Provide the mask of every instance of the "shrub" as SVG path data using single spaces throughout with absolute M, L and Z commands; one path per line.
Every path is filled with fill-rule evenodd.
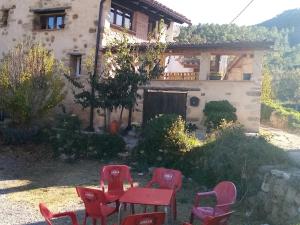
M 217 132 L 215 132 L 206 144 L 190 152 L 187 156 L 186 160 L 190 162 L 191 170 L 189 174 L 196 180 L 207 185 L 212 186 L 216 185 L 219 181 L 228 180 L 234 182 L 237 186 L 240 196 L 247 194 L 251 195 L 259 190 L 261 183 L 258 177 L 258 169 L 264 165 L 288 164 L 289 160 L 287 154 L 281 149 L 270 144 L 262 137 L 252 137 L 246 136 L 244 130 L 239 124 L 230 123 L 228 124 L 222 124 Z
M 187 132 L 185 123 L 180 116 L 174 115 L 161 115 L 149 121 L 146 125 L 143 131 L 143 139 L 139 143 L 137 147 L 134 152 L 134 156 L 136 157 L 139 162 L 145 166 L 151 165 L 152 166 L 164 166 L 174 168 L 181 168 L 184 166 L 183 162 L 185 154 L 190 151 L 195 147 L 200 145 L 200 141 L 196 138 L 188 133 Z
M 235 108 L 226 100 L 222 101 L 213 101 L 206 103 L 205 107 L 203 112 L 206 117 L 205 125 L 206 125 L 208 129 L 215 128 L 216 128 L 220 125 L 223 120 L 230 121 L 236 121 L 237 117 L 235 113 L 236 112 L 236 108 Z
M 50 136 L 49 141 L 53 149 L 55 157 L 65 154 L 69 159 L 91 158 L 92 159 L 110 159 L 118 156 L 118 153 L 125 151 L 125 143 L 121 136 L 115 135 L 105 134 L 101 134 L 86 132 L 81 131 L 81 123 L 79 119 L 76 115 L 64 115 L 59 117 L 57 128 L 50 130 Z
M 19 44 L 8 53 L 4 57 L 0 65 L 0 109 L 5 110 L 9 115 L 12 121 L 13 127 L 31 127 L 33 123 L 41 120 L 48 112 L 59 104 L 65 98 L 64 87 L 64 83 L 62 79 L 63 68 L 61 66 L 55 59 L 53 55 L 46 49 L 37 44 L 33 44 L 30 40 Z
M 290 108 L 287 108 L 283 106 L 279 103 L 272 101 L 267 101 L 262 104 L 261 113 L 262 117 L 261 117 L 263 121 L 270 121 L 270 117 L 272 113 L 272 112 L 276 112 L 279 115 L 288 119 L 288 124 L 287 124 L 290 129 L 300 129 L 300 112 Z

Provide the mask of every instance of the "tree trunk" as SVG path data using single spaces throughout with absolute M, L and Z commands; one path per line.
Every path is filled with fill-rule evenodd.
M 122 119 L 124 108 L 122 105 L 119 119 L 119 124 L 121 127 L 122 121 Z
M 129 109 L 128 121 L 128 125 L 126 129 L 127 130 L 131 130 L 132 128 L 132 112 L 133 108 L 132 105 Z

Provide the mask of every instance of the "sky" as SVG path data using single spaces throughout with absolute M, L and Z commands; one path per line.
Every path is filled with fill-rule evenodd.
M 220 24 L 229 23 L 251 0 L 157 0 L 160 2 L 191 19 L 193 24 L 204 23 L 216 23 Z M 281 13 L 286 10 L 296 8 L 300 8 L 300 0 L 255 0 L 249 7 L 235 22 L 236 24 L 241 25 L 251 25 L 259 23 L 269 19 Z

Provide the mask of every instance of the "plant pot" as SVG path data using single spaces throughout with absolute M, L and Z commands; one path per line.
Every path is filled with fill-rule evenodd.
M 210 75 L 209 78 L 209 80 L 221 80 L 221 76 L 217 75 Z
M 109 128 L 109 130 L 110 134 L 114 134 L 112 135 L 118 134 L 120 127 L 119 123 L 117 122 L 119 121 L 114 120 L 110 123 Z

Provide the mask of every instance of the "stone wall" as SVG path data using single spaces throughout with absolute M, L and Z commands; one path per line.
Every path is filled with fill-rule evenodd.
M 296 225 L 300 224 L 300 169 L 295 169 L 283 170 L 273 169 L 266 173 L 262 184 L 261 189 L 257 196 L 250 201 L 252 205 L 251 207 L 255 209 L 254 214 L 261 220 L 272 225 Z

